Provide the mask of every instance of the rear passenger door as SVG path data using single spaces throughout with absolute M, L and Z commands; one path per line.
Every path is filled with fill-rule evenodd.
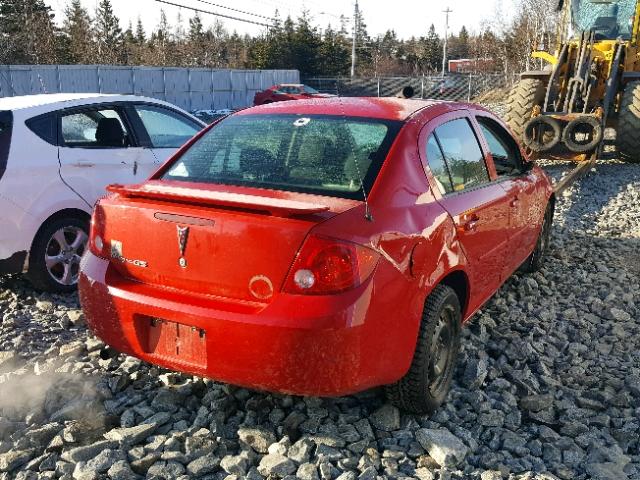
M 509 255 L 506 259 L 504 276 L 509 276 L 523 263 L 533 250 L 537 241 L 539 227 L 544 213 L 539 206 L 545 204 L 536 198 L 538 194 L 536 188 L 537 180 L 531 169 L 527 168 L 523 160 L 519 147 L 510 134 L 496 121 L 488 116 L 476 115 L 476 119 L 485 140 L 487 148 L 491 155 L 496 172 L 496 180 L 508 195 L 509 213 Z
M 141 171 L 144 165 L 153 164 L 153 155 L 149 150 L 139 147 L 136 135 L 122 108 L 117 105 L 96 105 L 60 111 L 58 115 L 59 142 L 58 153 L 60 165 L 60 175 L 63 181 L 91 207 L 97 199 L 106 193 L 106 186 L 113 183 L 125 184 L 139 182 L 145 179 Z
M 496 182 L 492 182 L 485 158 L 470 118 L 466 113 L 457 112 L 439 117 L 428 125 L 421 136 L 425 143 L 426 162 L 431 173 L 430 181 L 438 201 L 449 213 L 456 227 L 458 237 L 467 258 L 470 278 L 470 298 L 469 307 L 473 311 L 488 299 L 501 285 L 508 240 L 508 229 L 509 211 L 506 191 Z

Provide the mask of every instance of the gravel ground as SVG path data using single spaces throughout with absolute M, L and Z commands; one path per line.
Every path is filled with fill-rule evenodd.
M 640 479 L 640 166 L 607 161 L 559 199 L 550 256 L 540 274 L 512 278 L 464 330 L 463 348 L 452 391 L 445 405 L 432 417 L 409 416 L 386 404 L 379 390 L 340 399 L 302 398 L 261 393 L 164 371 L 124 355 L 103 361 L 98 354 L 102 344 L 86 330 L 76 297 L 37 294 L 20 278 L 0 277 L 0 478 L 128 479 L 141 478 L 240 478 L 361 479 L 413 477 L 423 479 Z M 568 166 L 549 167 L 557 178 Z

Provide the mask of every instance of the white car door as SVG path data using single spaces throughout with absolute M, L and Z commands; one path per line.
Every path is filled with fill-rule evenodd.
M 150 144 L 151 150 L 155 156 L 158 164 L 162 164 L 190 139 L 198 133 L 203 127 L 201 124 L 181 113 L 159 105 L 143 104 L 136 104 L 134 108 L 148 136 Z M 154 172 L 150 171 L 147 176 Z
M 60 173 L 62 180 L 86 202 L 91 206 L 106 192 L 106 186 L 114 183 L 125 184 L 141 182 L 149 175 L 144 171 L 152 170 L 155 159 L 151 151 L 138 146 L 138 141 L 122 109 L 116 105 L 95 105 L 61 112 L 59 121 L 61 140 L 59 149 Z

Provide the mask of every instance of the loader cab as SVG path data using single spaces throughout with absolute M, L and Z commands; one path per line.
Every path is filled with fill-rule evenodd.
M 621 38 L 624 40 L 630 40 L 632 36 L 634 20 L 636 11 L 637 0 L 573 0 L 571 7 L 571 20 L 574 36 L 579 36 L 582 31 L 594 30 L 596 40 L 614 40 Z

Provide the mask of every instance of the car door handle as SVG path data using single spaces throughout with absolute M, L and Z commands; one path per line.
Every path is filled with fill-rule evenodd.
M 520 203 L 520 199 L 516 196 L 511 200 L 510 205 L 512 207 L 517 207 Z
M 477 214 L 473 213 L 475 214 L 464 215 L 461 219 L 460 225 L 459 225 L 458 229 L 460 233 L 468 232 L 472 232 L 476 231 L 479 223 L 480 219 Z
M 79 161 L 76 162 L 71 164 L 72 166 L 82 168 L 87 168 L 94 167 L 95 165 L 95 163 L 91 163 L 93 162 L 79 160 Z

